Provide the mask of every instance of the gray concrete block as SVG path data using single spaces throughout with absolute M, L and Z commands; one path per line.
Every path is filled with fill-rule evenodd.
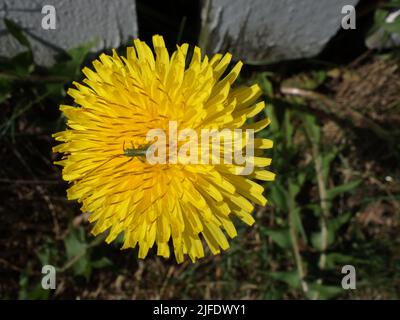
M 204 0 L 202 44 L 207 48 L 207 53 L 212 53 L 230 51 L 234 56 L 247 62 L 262 63 L 269 63 L 283 60 L 312 57 L 320 53 L 327 43 L 339 30 L 343 16 L 341 10 L 344 5 L 356 5 L 359 0 L 209 0 Z
M 10 57 L 23 50 L 16 40 L 9 36 L 3 22 L 4 17 L 12 20 L 21 26 L 32 44 L 35 61 L 41 65 L 52 65 L 56 54 L 68 49 L 79 46 L 92 40 L 97 41 L 93 51 L 117 47 L 130 39 L 138 35 L 135 0 L 14 0 L 0 0 L 0 55 Z M 46 30 L 42 28 L 42 20 L 45 15 L 41 13 L 44 5 L 53 5 L 56 10 L 56 30 Z

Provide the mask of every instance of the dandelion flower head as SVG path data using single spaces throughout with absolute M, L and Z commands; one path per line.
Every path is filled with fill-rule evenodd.
M 82 70 L 85 76 L 83 83 L 72 83 L 76 87 L 67 91 L 77 106 L 62 105 L 60 108 L 67 120 L 67 130 L 54 134 L 55 139 L 62 142 L 53 149 L 63 154 L 62 160 L 55 162 L 63 167 L 62 178 L 70 183 L 67 193 L 68 199 L 78 201 L 81 205 L 81 211 L 90 213 L 89 220 L 94 226 L 91 232 L 95 235 L 108 231 L 106 241 L 110 243 L 123 233 L 123 249 L 138 247 L 139 258 L 145 258 L 151 248 L 156 247 L 157 254 L 168 259 L 173 252 L 178 263 L 183 262 L 186 254 L 194 261 L 205 256 L 204 243 L 214 255 L 229 248 L 228 237 L 233 238 L 238 234 L 232 221 L 235 216 L 250 226 L 255 222 L 252 214 L 255 204 L 265 206 L 267 201 L 263 195 L 264 186 L 254 181 L 269 181 L 274 179 L 274 174 L 265 169 L 272 160 L 263 156 L 263 150 L 273 147 L 270 139 L 254 138 L 254 171 L 246 176 L 236 173 L 241 164 L 190 164 L 175 163 L 149 164 L 139 151 L 147 147 L 146 132 L 158 127 L 168 132 L 168 124 L 174 120 L 179 128 L 191 128 L 197 132 L 202 129 L 254 129 L 255 133 L 270 124 L 267 117 L 257 121 L 251 120 L 255 115 L 263 115 L 265 104 L 256 100 L 262 95 L 258 85 L 232 88 L 243 64 L 239 61 L 231 70 L 227 71 L 231 61 L 231 54 L 216 54 L 210 60 L 206 55 L 202 58 L 200 49 L 195 46 L 189 60 L 189 44 L 178 45 L 175 52 L 170 56 L 161 36 L 155 35 L 153 39 L 154 52 L 147 44 L 139 40 L 134 40 L 134 46 L 127 49 L 126 57 L 120 56 L 114 50 L 112 55 L 101 54 L 93 63 L 93 70 L 86 67 Z M 127 156 L 125 151 L 129 148 L 137 153 Z

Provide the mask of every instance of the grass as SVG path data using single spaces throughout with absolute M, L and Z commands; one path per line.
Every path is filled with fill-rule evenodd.
M 89 233 L 90 228 L 76 203 L 66 201 L 66 183 L 62 181 L 59 169 L 52 164 L 56 156 L 50 151 L 54 143 L 50 135 L 65 126 L 57 107 L 61 103 L 72 103 L 65 93 L 72 81 L 81 79 L 81 67 L 88 64 L 87 56 L 90 44 L 72 50 L 50 69 L 39 68 L 33 62 L 29 42 L 17 26 L 9 22 L 8 29 L 27 50 L 12 59 L 2 59 L 0 67 L 0 129 L 1 149 L 0 185 L 2 197 L 0 221 L 0 297 L 27 299 L 101 298 L 110 299 L 191 299 L 342 299 L 357 298 L 380 299 L 399 299 L 400 260 L 399 213 L 400 185 L 398 133 L 394 129 L 398 124 L 400 97 L 395 88 L 387 114 L 377 120 L 372 112 L 367 112 L 355 102 L 350 111 L 337 96 L 343 86 L 365 90 L 362 81 L 349 77 L 382 62 L 398 66 L 398 54 L 395 50 L 371 52 L 367 58 L 350 66 L 346 62 L 318 64 L 311 60 L 299 62 L 292 73 L 280 65 L 246 67 L 240 82 L 245 83 L 258 82 L 263 90 L 267 106 L 265 112 L 273 123 L 259 135 L 274 140 L 272 171 L 277 173 L 276 182 L 266 184 L 267 208 L 258 207 L 254 213 L 256 223 L 251 229 L 236 221 L 239 235 L 231 243 L 231 248 L 220 256 L 209 256 L 195 264 L 188 262 L 178 265 L 173 261 L 156 257 L 154 249 L 145 261 L 137 260 L 137 250 L 119 251 L 121 241 L 109 245 L 105 244 L 102 237 L 94 238 Z M 41 267 L 46 263 L 57 267 L 57 288 L 54 292 L 41 289 Z M 342 290 L 342 266 L 348 264 L 355 265 L 357 273 L 357 290 Z M 171 32 L 169 40 L 194 38 L 184 33 L 189 20 L 184 16 L 176 20 L 176 32 Z M 381 110 L 388 99 L 388 86 L 372 92 L 383 102 L 370 106 L 373 110 Z M 400 74 L 394 70 L 392 76 L 400 81 Z M 389 76 L 378 73 L 376 79 Z M 357 89 L 353 98 L 357 102 Z M 152 10 L 142 6 L 142 10 Z

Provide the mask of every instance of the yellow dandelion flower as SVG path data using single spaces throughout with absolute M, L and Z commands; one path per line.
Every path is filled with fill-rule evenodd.
M 272 148 L 272 140 L 258 138 L 254 139 L 255 156 L 251 158 L 254 169 L 248 175 L 242 175 L 238 169 L 243 169 L 244 163 L 230 162 L 181 162 L 181 152 L 175 160 L 164 163 L 151 163 L 145 158 L 149 149 L 148 132 L 153 129 L 162 129 L 166 133 L 166 149 L 170 159 L 172 147 L 170 125 L 174 122 L 178 130 L 188 128 L 197 133 L 204 129 L 221 130 L 249 130 L 260 131 L 269 124 L 268 118 L 246 125 L 246 120 L 260 113 L 265 107 L 263 102 L 255 103 L 262 93 L 258 86 L 231 88 L 243 64 L 239 61 L 229 73 L 225 72 L 231 60 L 231 54 L 216 54 L 209 60 L 206 55 L 202 60 L 200 48 L 195 47 L 190 62 L 186 64 L 188 49 L 188 44 L 179 45 L 170 57 L 161 36 L 155 35 L 153 39 L 154 53 L 143 41 L 135 40 L 134 47 L 127 48 L 127 57 L 121 57 L 114 51 L 112 56 L 102 54 L 93 63 L 94 70 L 85 67 L 82 71 L 86 77 L 82 83 L 73 83 L 76 89 L 70 89 L 68 93 L 79 107 L 64 105 L 59 107 L 68 120 L 66 131 L 54 134 L 55 140 L 63 142 L 52 149 L 65 155 L 56 164 L 63 166 L 63 178 L 71 184 L 67 193 L 68 199 L 77 201 L 82 204 L 81 211 L 90 213 L 89 221 L 95 224 L 92 232 L 95 236 L 108 230 L 106 242 L 111 243 L 119 234 L 124 233 L 123 249 L 139 246 L 139 258 L 145 258 L 150 248 L 157 244 L 157 254 L 166 258 L 170 257 L 170 238 L 177 263 L 183 262 L 186 254 L 193 260 L 204 257 L 203 238 L 214 255 L 229 247 L 226 235 L 233 239 L 237 233 L 231 217 L 236 216 L 250 226 L 254 223 L 253 215 L 254 203 L 263 206 L 268 202 L 263 195 L 264 187 L 251 179 L 267 181 L 274 179 L 274 174 L 264 169 L 272 160 L 262 156 L 262 149 Z M 217 149 L 217 154 L 234 153 L 233 143 Z M 190 149 L 199 151 L 199 157 L 211 151 L 203 146 Z M 247 135 L 240 135 L 241 142 L 249 142 Z M 182 146 L 183 142 L 179 140 L 175 148 Z M 240 146 L 239 153 L 243 156 L 244 150 Z M 159 149 L 158 156 L 163 156 Z

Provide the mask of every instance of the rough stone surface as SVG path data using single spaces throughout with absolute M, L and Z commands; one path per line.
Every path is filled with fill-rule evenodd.
M 209 1 L 205 0 L 203 12 L 203 29 L 208 39 L 204 42 L 209 53 L 229 51 L 239 58 L 248 62 L 261 63 L 269 63 L 284 60 L 311 57 L 318 54 L 341 27 L 341 21 L 344 16 L 341 12 L 343 5 L 356 5 L 359 0 L 213 0 Z M 207 11 L 207 2 L 209 6 Z
M 57 53 L 83 44 L 93 40 L 96 44 L 92 51 L 96 51 L 106 48 L 114 48 L 125 42 L 132 37 L 137 36 L 138 31 L 135 4 L 135 0 L 87 0 L 83 1 L 69 0 L 0 0 L 0 56 L 10 57 L 24 49 L 8 34 L 3 21 L 4 17 L 12 20 L 21 26 L 30 41 L 33 48 L 35 61 L 41 65 L 48 65 L 52 64 Z M 56 30 L 43 30 L 42 25 L 42 19 L 46 15 L 41 13 L 43 5 L 53 5 L 56 10 Z

